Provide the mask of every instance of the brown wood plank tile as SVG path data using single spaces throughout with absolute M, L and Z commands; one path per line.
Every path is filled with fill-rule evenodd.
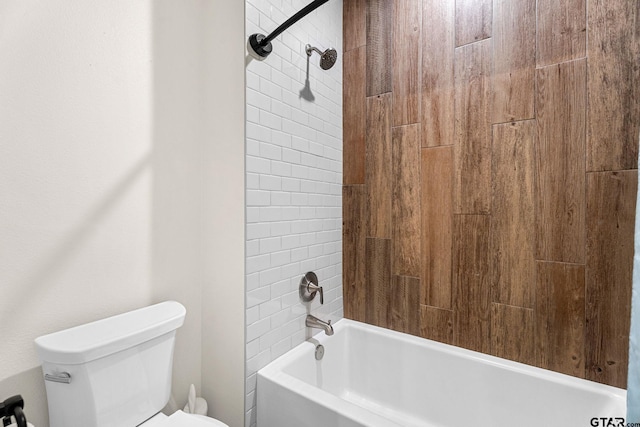
M 636 172 L 609 172 L 636 168 L 640 127 L 640 24 L 640 2 L 635 0 L 458 0 L 454 2 L 431 0 L 345 0 L 344 11 L 344 194 L 344 271 L 345 315 L 400 329 L 418 324 L 422 336 L 520 360 L 554 370 L 618 386 L 626 383 L 628 320 Z M 418 162 L 419 178 L 410 171 L 392 173 L 404 167 L 403 146 L 394 147 L 392 126 L 411 124 L 418 120 L 421 147 Z M 400 315 L 410 303 L 405 285 L 396 267 L 410 265 L 419 271 L 400 273 L 404 276 L 420 276 L 419 323 Z M 395 217 L 414 215 L 406 206 L 418 199 L 417 244 Z M 529 134 L 532 121 L 535 125 L 533 186 L 531 182 L 531 152 Z M 534 256 L 525 256 L 534 240 Z
M 366 257 L 365 261 L 366 275 L 366 293 L 368 298 L 365 316 L 367 323 L 387 328 L 389 327 L 389 311 L 391 280 L 391 241 L 388 239 L 381 239 L 367 238 L 365 245 Z
M 491 147 L 490 108 L 491 54 L 491 40 L 486 40 L 457 48 L 455 52 L 455 120 L 456 136 L 454 153 L 455 167 L 454 212 L 458 214 L 482 214 L 489 213 L 491 200 Z
M 367 92 L 367 96 L 372 96 L 392 91 L 392 72 L 393 66 L 392 62 L 393 46 L 393 24 L 394 4 L 393 0 L 366 0 L 366 14 L 367 18 L 366 27 L 366 45 L 367 69 L 366 74 Z
M 420 331 L 419 335 L 424 338 L 433 340 L 449 344 L 453 344 L 453 330 L 454 318 L 452 310 L 448 310 L 422 305 L 420 307 Z
M 422 147 L 429 147 L 449 145 L 454 144 L 454 54 L 455 40 L 454 36 L 455 22 L 455 2 L 436 0 L 423 0 L 422 37 L 423 42 L 422 57 L 422 95 L 421 119 Z
M 455 0 L 456 14 L 456 26 L 455 30 L 456 40 L 456 46 L 460 46 L 491 37 L 492 29 L 492 0 Z
M 418 335 L 420 330 L 420 306 L 419 302 L 420 284 L 420 279 L 415 277 L 401 276 L 393 276 L 390 300 L 390 313 L 389 317 L 390 323 L 390 329 L 414 335 Z
M 497 123 L 534 118 L 534 96 L 536 56 L 535 38 L 536 20 L 536 0 L 495 0 L 493 6 L 493 75 L 492 90 L 493 96 L 492 111 L 493 123 Z
M 343 279 L 344 313 L 345 317 L 355 320 L 364 322 L 366 318 L 367 297 L 366 292 L 365 249 L 366 227 L 366 195 L 364 185 L 355 185 L 351 186 L 343 186 Z
M 592 0 L 588 2 L 589 30 L 588 59 L 588 99 L 589 105 L 587 170 L 592 171 L 636 169 L 638 156 L 638 137 L 640 129 L 640 69 L 637 62 L 640 55 L 640 2 L 627 0 Z
M 422 155 L 421 174 L 422 183 L 421 194 L 422 238 L 422 262 L 423 274 L 421 304 L 447 309 L 452 309 L 451 300 L 452 289 L 451 280 L 452 237 L 453 147 L 449 147 L 424 148 L 420 151 Z
M 583 265 L 548 262 L 537 262 L 535 315 L 536 319 L 536 366 L 578 377 L 585 378 L 585 269 Z
M 535 363 L 535 349 L 534 342 L 535 336 L 534 311 L 530 309 L 501 304 L 491 303 L 491 354 L 495 356 L 531 365 Z
M 366 68 L 366 49 L 363 47 L 343 53 L 343 60 L 344 67 L 343 102 L 343 184 L 365 184 L 365 154 L 366 98 L 366 85 L 363 78 Z
M 379 96 L 367 98 L 366 150 L 366 168 L 365 172 L 366 180 L 368 223 L 368 231 L 367 236 L 381 238 L 391 238 L 391 220 L 392 210 L 391 206 L 392 196 L 391 192 L 392 174 L 391 97 L 391 92 Z
M 392 129 L 392 175 L 393 179 L 392 190 L 392 243 L 393 259 L 392 266 L 394 274 L 417 277 L 421 276 L 421 249 L 420 184 L 420 126 L 416 124 L 399 127 Z
M 488 215 L 454 215 L 453 264 L 454 294 L 454 345 L 489 354 L 491 348 L 490 325 L 490 284 L 489 249 L 490 219 Z
M 628 347 L 634 246 L 635 201 L 638 181 L 637 171 L 625 171 L 621 172 L 603 172 L 587 174 L 587 249 L 586 282 L 587 301 L 586 310 L 586 375 L 587 379 L 625 388 L 627 377 Z
M 540 67 L 585 57 L 586 53 L 586 0 L 537 0 L 537 65 Z
M 343 52 L 345 53 L 351 50 L 366 45 L 366 0 L 347 0 L 343 2 Z
M 536 194 L 537 216 L 537 259 L 575 263 L 584 263 L 585 233 L 585 172 L 586 60 L 579 60 L 538 69 L 536 75 L 537 140 L 536 149 L 537 190 Z
M 536 125 L 534 120 L 523 121 L 494 125 L 492 150 L 493 170 L 491 237 L 492 271 L 492 301 L 505 304 L 529 308 L 533 308 L 534 301 L 535 269 L 535 245 L 534 162 L 534 148 Z
M 418 123 L 420 118 L 420 100 L 421 84 L 420 77 L 421 29 L 422 7 L 421 0 L 394 0 L 395 9 L 393 27 L 393 64 L 392 81 L 393 103 L 393 125 L 398 126 L 407 124 Z

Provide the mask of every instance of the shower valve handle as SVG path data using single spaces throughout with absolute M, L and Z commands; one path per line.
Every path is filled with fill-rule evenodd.
M 300 282 L 299 289 L 299 293 L 300 299 L 304 302 L 309 302 L 313 300 L 318 292 L 320 293 L 320 303 L 324 304 L 323 288 L 318 285 L 318 280 L 317 275 L 313 272 L 307 272 L 302 278 Z
M 314 285 L 313 283 L 309 283 L 307 286 L 308 293 L 309 292 L 312 296 L 313 299 L 315 297 L 315 293 L 319 291 L 320 295 L 320 303 L 324 305 L 323 291 L 323 287 L 321 286 Z

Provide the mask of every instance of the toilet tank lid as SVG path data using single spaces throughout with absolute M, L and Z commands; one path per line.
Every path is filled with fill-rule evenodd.
M 135 346 L 175 330 L 183 324 L 186 310 L 182 304 L 174 301 L 168 301 L 128 312 L 82 325 L 39 337 L 35 341 L 38 355 L 41 361 L 45 362 L 63 364 L 82 364 Z

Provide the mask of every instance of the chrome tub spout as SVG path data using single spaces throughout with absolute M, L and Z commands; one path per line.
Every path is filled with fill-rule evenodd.
M 324 330 L 327 336 L 335 334 L 330 320 L 326 322 L 312 315 L 307 315 L 305 323 L 307 327 L 315 328 Z

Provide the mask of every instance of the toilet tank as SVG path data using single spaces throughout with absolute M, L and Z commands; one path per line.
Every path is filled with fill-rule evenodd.
M 170 397 L 173 354 L 176 329 L 183 324 L 186 310 L 179 302 L 168 301 L 37 338 L 35 342 L 45 378 L 49 411 L 50 427 L 134 427 L 156 414 L 166 405 Z

